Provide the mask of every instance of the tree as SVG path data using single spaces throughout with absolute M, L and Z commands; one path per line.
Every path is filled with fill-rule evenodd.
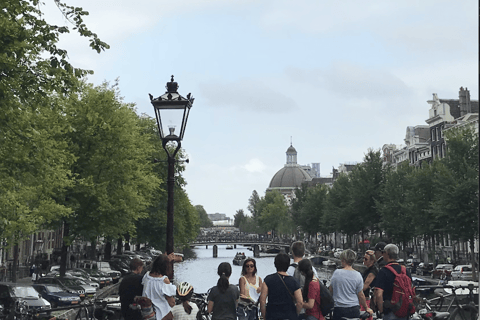
M 72 167 L 72 171 L 75 176 L 75 184 L 66 194 L 65 204 L 73 210 L 73 215 L 64 219 L 69 225 L 70 237 L 81 236 L 93 242 L 97 236 L 114 237 L 125 234 L 136 235 L 135 221 L 147 215 L 147 211 L 160 184 L 160 179 L 153 174 L 153 162 L 151 158 L 153 148 L 149 136 L 144 134 L 138 117 L 132 105 L 121 102 L 116 83 L 113 87 L 105 83 L 100 86 L 84 85 L 79 95 L 71 94 L 66 100 L 66 118 L 72 129 L 68 136 L 69 148 L 76 155 L 76 160 Z
M 439 191 L 436 195 L 431 209 L 438 214 L 445 227 L 443 229 L 455 238 L 470 241 L 470 251 L 473 252 L 475 240 L 478 236 L 478 203 L 479 191 L 478 187 L 479 169 L 479 153 L 478 134 L 472 126 L 451 129 L 445 133 L 448 150 L 446 157 L 441 160 L 439 160 L 443 168 L 438 176 L 437 182 Z M 471 264 L 475 265 L 474 260 Z
M 369 150 L 365 156 L 363 162 L 355 167 L 350 174 L 351 191 L 351 209 L 352 219 L 356 221 L 356 226 L 352 229 L 354 233 L 360 232 L 362 233 L 367 230 L 374 231 L 378 230 L 378 225 L 381 221 L 381 217 L 376 206 L 376 200 L 379 200 L 384 180 L 384 174 L 383 163 L 380 151 Z
M 202 205 L 196 205 L 195 208 L 197 211 L 199 219 L 200 227 L 211 227 L 213 226 L 213 222 L 208 218 L 208 215 L 206 211 Z
M 265 231 L 270 231 L 282 233 L 291 230 L 292 225 L 290 222 L 291 220 L 288 214 L 288 207 L 285 202 L 283 195 L 277 191 L 272 191 L 266 193 L 265 197 L 262 197 L 256 206 L 256 210 L 258 210 L 258 217 L 257 219 L 260 227 Z
M 260 198 L 256 190 L 253 190 L 251 197 L 249 199 L 248 209 L 252 215 L 253 219 L 255 220 L 258 218 L 259 214 L 257 207 L 257 205 L 260 200 Z
M 7 232 L 2 235 L 9 243 L 16 244 L 19 240 L 28 236 L 43 225 L 70 213 L 70 209 L 51 199 L 71 184 L 69 168 L 73 160 L 72 155 L 66 148 L 61 138 L 68 129 L 64 123 L 62 108 L 57 103 L 56 97 L 76 91 L 79 79 L 91 72 L 73 67 L 67 60 L 67 51 L 56 46 L 61 33 L 69 33 L 69 27 L 51 25 L 42 18 L 39 0 L 5 0 L 0 3 L 0 170 L 0 209 L 3 214 L 1 232 Z M 81 8 L 68 6 L 57 0 L 55 2 L 67 19 L 72 22 L 76 31 L 82 36 L 89 38 L 91 47 L 98 52 L 109 47 L 83 24 L 83 16 L 89 14 Z
M 415 229 L 412 225 L 414 214 L 408 207 L 407 196 L 412 185 L 409 180 L 411 172 L 415 169 L 405 162 L 396 168 L 396 170 L 390 169 L 386 175 L 384 187 L 380 192 L 381 198 L 375 201 L 379 212 L 382 216 L 382 222 L 381 226 L 388 236 L 396 242 L 402 243 L 405 247 L 407 242 L 412 239 L 415 233 Z
M 240 210 L 237 210 L 235 215 L 234 216 L 234 226 L 238 228 L 240 227 L 240 224 L 246 221 L 246 217 L 244 213 L 243 209 L 238 209 Z

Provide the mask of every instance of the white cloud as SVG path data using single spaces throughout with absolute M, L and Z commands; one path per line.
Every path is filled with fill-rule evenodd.
M 255 159 L 251 159 L 247 164 L 243 166 L 248 172 L 253 173 L 257 172 L 261 172 L 265 170 L 266 166 L 261 160 L 254 158 Z

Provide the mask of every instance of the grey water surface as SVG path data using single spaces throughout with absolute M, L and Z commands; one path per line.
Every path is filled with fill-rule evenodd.
M 242 246 L 237 246 L 237 248 L 232 250 L 227 250 L 225 246 L 218 246 L 218 257 L 213 259 L 213 249 L 211 245 L 206 250 L 205 246 L 193 248 L 197 258 L 191 259 L 187 259 L 180 263 L 175 263 L 174 276 L 174 284 L 186 281 L 192 284 L 196 293 L 206 293 L 211 287 L 215 286 L 218 280 L 217 269 L 219 264 L 223 262 L 229 262 L 232 266 L 232 274 L 229 280 L 231 284 L 237 284 L 241 275 L 242 266 L 233 265 L 232 261 L 237 252 L 244 252 L 247 257 L 253 257 L 253 252 Z M 276 272 L 274 261 L 275 254 L 261 254 L 260 258 L 255 258 L 257 266 L 258 274 L 262 279 L 268 275 Z M 320 280 L 330 280 L 332 274 L 335 269 L 317 266 L 316 268 Z

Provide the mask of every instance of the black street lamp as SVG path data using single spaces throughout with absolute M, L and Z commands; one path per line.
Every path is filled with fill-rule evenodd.
M 194 101 L 190 92 L 186 99 L 177 92 L 179 85 L 174 81 L 174 77 L 172 74 L 171 81 L 166 84 L 166 93 L 156 98 L 149 94 L 151 102 L 154 108 L 160 137 L 162 141 L 162 145 L 167 154 L 168 160 L 168 167 L 167 190 L 168 195 L 167 204 L 166 250 L 167 255 L 174 252 L 174 239 L 173 235 L 174 219 L 174 184 L 175 180 L 174 173 L 175 156 L 181 147 L 181 142 L 183 138 L 190 110 Z M 167 274 L 172 281 L 173 278 L 173 266 L 171 263 Z M 174 130 L 179 127 L 177 134 Z M 166 146 L 170 143 L 170 147 Z

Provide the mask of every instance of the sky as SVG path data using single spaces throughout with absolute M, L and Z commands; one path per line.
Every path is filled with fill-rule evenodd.
M 190 161 L 185 169 L 186 191 L 193 205 L 202 205 L 208 213 L 223 213 L 232 218 L 240 208 L 248 215 L 248 201 L 254 189 L 263 197 L 273 175 L 286 164 L 286 151 L 292 142 L 297 151 L 299 164 L 320 163 L 320 174 L 325 177 L 341 164 L 361 162 L 369 149 L 379 150 L 385 144 L 403 145 L 407 126 L 426 125 L 429 107 L 428 102 L 436 92 L 440 99 L 458 99 L 459 87 L 468 87 L 472 100 L 478 100 L 478 2 L 471 0 L 333 1 L 311 0 L 179 0 L 175 1 L 155 0 L 68 0 L 68 4 L 81 7 L 91 14 L 84 19 L 87 26 L 112 48 L 99 54 L 89 48 L 88 42 L 73 32 L 61 38 L 60 46 L 67 50 L 72 65 L 94 71 L 87 81 L 97 84 L 119 80 L 119 87 L 125 102 L 135 103 L 139 114 L 155 115 L 148 94 L 156 97 L 165 93 L 165 85 L 173 74 L 179 85 L 178 92 L 185 97 L 190 92 L 195 98 L 182 144 Z M 51 0 L 47 0 L 41 8 L 50 23 L 69 25 Z

